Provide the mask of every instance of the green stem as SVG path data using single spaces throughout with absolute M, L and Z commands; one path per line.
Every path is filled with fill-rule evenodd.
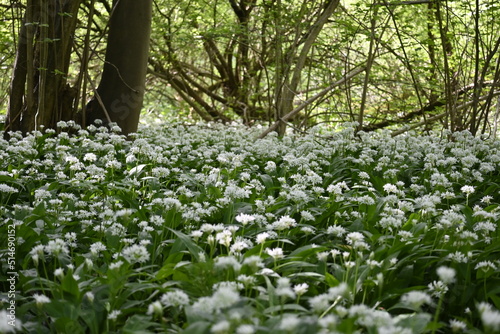
M 441 294 L 436 311 L 434 315 L 433 323 L 434 323 L 433 329 L 431 334 L 435 334 L 437 328 L 437 324 L 439 317 L 440 310 L 443 302 L 444 294 L 445 293 Z

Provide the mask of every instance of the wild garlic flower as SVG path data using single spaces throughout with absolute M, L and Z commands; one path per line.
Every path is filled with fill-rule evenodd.
M 294 292 L 298 295 L 296 296 L 301 296 L 305 294 L 308 290 L 309 286 L 307 283 L 302 283 L 295 285 L 293 288 Z
M 230 327 L 231 329 L 231 324 L 229 321 L 225 320 L 222 320 L 212 325 L 210 332 L 216 334 L 224 334 L 229 333 Z
M 461 332 L 467 329 L 467 324 L 464 322 L 459 320 L 453 319 L 452 318 L 449 322 L 450 329 L 451 329 L 453 333 Z
M 328 226 L 326 233 L 332 235 L 336 237 L 342 238 L 343 236 L 347 231 L 344 227 L 337 225 L 331 225 L 333 226 Z
M 163 306 L 161 302 L 159 301 L 155 301 L 148 306 L 147 315 L 161 316 L 163 313 Z
M 267 248 L 266 251 L 267 254 L 271 256 L 275 260 L 284 258 L 283 248 L 276 248 L 270 249 L 272 248 Z
M 279 220 L 271 224 L 271 227 L 273 230 L 280 231 L 286 230 L 296 226 L 297 224 L 294 218 L 292 218 L 287 215 L 286 216 L 282 216 Z
M 234 272 L 239 272 L 242 266 L 237 259 L 233 256 L 220 256 L 214 259 L 214 266 L 215 268 L 224 269 L 233 268 Z
M 284 316 L 280 323 L 279 328 L 280 329 L 287 332 L 294 332 L 297 328 L 301 321 L 299 317 L 295 315 L 287 315 L 285 316 Z
M 241 324 L 243 325 L 239 325 L 236 329 L 236 334 L 254 334 L 256 330 L 255 327 L 249 324 Z
M 450 284 L 455 282 L 455 279 L 456 273 L 455 269 L 443 266 L 441 266 L 437 268 L 437 274 L 442 282 L 446 284 Z
M 118 316 L 122 313 L 120 310 L 112 310 L 108 315 L 108 320 L 117 320 Z
M 425 292 L 417 290 L 416 290 L 406 293 L 401 296 L 401 303 L 412 307 L 417 309 L 421 307 L 421 306 L 425 304 L 430 305 L 432 304 L 432 298 Z
M 286 277 L 281 277 L 277 279 L 277 286 L 275 290 L 276 295 L 282 297 L 294 298 L 297 296 L 296 295 L 293 289 L 291 288 L 290 279 Z
M 254 221 L 255 219 L 256 218 L 252 215 L 244 214 L 245 213 L 240 213 L 235 217 L 236 221 L 240 223 L 244 226 L 245 226 Z
M 270 236 L 271 235 L 267 232 L 261 232 L 263 233 L 259 233 L 256 237 L 256 240 L 257 244 L 263 244 Z
M 18 190 L 8 185 L 4 184 L 0 184 L 0 193 L 9 193 L 7 194 L 17 193 L 18 191 Z
M 500 311 L 493 308 L 493 306 L 485 302 L 481 302 L 483 303 L 479 303 L 477 307 L 480 313 L 482 322 L 484 327 L 493 332 L 500 332 Z
M 50 255 L 56 256 L 69 254 L 69 250 L 65 241 L 61 239 L 58 238 L 54 240 L 50 240 L 44 249 L 47 254 Z
M 398 190 L 397 186 L 393 184 L 388 183 L 383 186 L 384 191 L 389 194 L 393 193 L 397 194 L 399 190 Z
M 102 252 L 106 250 L 106 247 L 102 242 L 98 241 L 90 245 L 90 250 L 91 254 L 95 256 Z
M 44 304 L 49 303 L 51 302 L 50 298 L 47 297 L 47 296 L 40 294 L 34 294 L 33 297 L 35 300 L 37 306 L 40 307 Z
M 489 261 L 482 261 L 478 263 L 477 264 L 474 268 L 475 270 L 479 270 L 479 269 L 485 272 L 489 271 L 490 269 L 493 271 L 497 269 L 497 267 L 493 262 Z
M 169 291 L 163 294 L 160 299 L 161 303 L 166 307 L 177 307 L 182 308 L 188 305 L 190 301 L 189 297 L 186 293 L 181 290 L 172 290 L 174 291 Z
M 122 250 L 121 254 L 128 262 L 132 264 L 137 263 L 144 263 L 148 261 L 150 257 L 150 255 L 145 246 L 135 244 L 127 247 Z
M 443 295 L 449 290 L 447 285 L 444 282 L 440 281 L 434 281 L 430 283 L 429 282 L 428 286 L 430 293 L 431 291 L 432 296 L 439 298 Z
M 473 193 L 475 192 L 475 188 L 473 186 L 467 185 L 465 185 L 461 187 L 461 191 L 468 196 Z

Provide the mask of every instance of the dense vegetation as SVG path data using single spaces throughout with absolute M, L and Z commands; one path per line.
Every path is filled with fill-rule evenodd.
M 351 333 L 358 329 L 368 333 L 436 333 L 441 332 L 496 333 L 500 330 L 500 235 L 498 230 L 500 142 L 472 137 L 468 132 L 453 133 L 451 142 L 437 134 L 390 137 L 389 132 L 354 135 L 354 127 L 335 132 L 314 132 L 306 136 L 269 137 L 255 141 L 260 129 L 248 130 L 241 126 L 201 125 L 150 126 L 143 128 L 134 141 L 127 141 L 118 133 L 93 126 L 84 131 L 74 124 L 61 122 L 59 132 L 49 130 L 24 137 L 14 134 L 9 141 L 0 140 L 0 241 L 3 246 L 15 225 L 15 261 L 10 268 L 2 261 L 2 291 L 9 291 L 4 271 L 16 272 L 16 306 L 17 328 L 30 333 L 281 333 Z M 0 321 L 1 333 L 14 329 Z M 14 256 L 3 249 L 2 258 Z M 1 310 L 2 322 L 8 314 Z
M 206 0 L 44 0 L 0 1 L 0 116 L 6 115 L 5 131 L 0 131 L 0 333 L 260 333 L 500 333 L 500 142 L 496 140 L 500 113 L 500 20 L 498 1 L 382 0 Z M 141 129 L 136 132 L 145 90 Z

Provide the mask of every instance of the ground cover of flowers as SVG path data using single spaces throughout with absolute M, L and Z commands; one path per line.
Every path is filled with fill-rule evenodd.
M 438 333 L 443 332 L 500 333 L 500 241 L 499 226 L 500 142 L 474 138 L 464 132 L 446 139 L 436 135 L 391 137 L 384 133 L 354 136 L 352 129 L 312 135 L 255 140 L 257 133 L 239 126 L 146 126 L 132 142 L 105 128 L 72 129 L 72 124 L 60 123 L 60 129 L 0 141 L 0 242 L 2 249 L 0 332 L 57 333 L 349 333 Z M 7 272 L 16 272 L 15 328 L 9 324 Z M 15 265 L 10 268 L 8 239 L 15 228 Z

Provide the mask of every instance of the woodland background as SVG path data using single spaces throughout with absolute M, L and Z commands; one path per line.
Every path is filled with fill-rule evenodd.
M 327 0 L 323 1 L 277 0 L 160 0 L 135 2 L 131 0 L 112 1 L 90 0 L 68 1 L 2 1 L 0 5 L 0 114 L 8 114 L 10 105 L 12 118 L 31 125 L 7 126 L 6 130 L 31 131 L 37 126 L 55 127 L 56 121 L 73 119 L 85 124 L 84 112 L 98 91 L 108 108 L 122 120 L 125 133 L 134 131 L 142 109 L 142 120 L 235 121 L 247 124 L 274 124 L 273 129 L 283 134 L 287 125 L 303 132 L 319 123 L 358 122 L 358 130 L 369 131 L 390 127 L 396 135 L 410 128 L 427 129 L 470 130 L 473 135 L 485 133 L 496 135 L 499 114 L 500 38 L 500 6 L 496 1 L 386 0 Z M 132 94 L 140 91 L 126 73 L 147 68 L 143 106 L 142 96 Z M 24 77 L 14 87 L 16 56 L 25 58 Z M 120 72 L 105 85 L 102 81 L 101 74 L 107 65 Z M 114 49 L 115 53 L 128 59 L 123 67 L 105 57 Z M 109 20 L 113 9 L 122 6 L 123 19 Z M 118 32 L 113 39 L 121 39 L 120 43 L 110 44 L 112 29 Z M 141 49 L 143 57 L 125 55 Z M 34 118 L 46 114 L 46 120 Z M 48 106 L 52 98 L 56 107 Z M 133 35 L 141 29 L 142 35 Z M 149 46 L 143 41 L 149 37 Z

